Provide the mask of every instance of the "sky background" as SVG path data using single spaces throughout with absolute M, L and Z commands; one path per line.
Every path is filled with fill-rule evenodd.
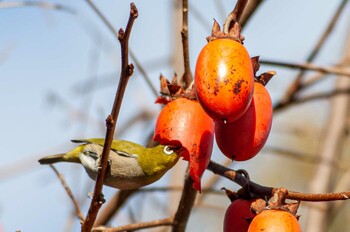
M 15 1 L 0 1 L 0 8 L 0 139 L 1 143 L 0 184 L 0 226 L 6 231 L 62 231 L 70 225 L 66 222 L 72 212 L 72 205 L 57 178 L 49 167 L 39 165 L 36 160 L 45 155 L 64 152 L 74 147 L 69 141 L 75 138 L 104 137 L 105 132 L 104 121 L 111 110 L 120 72 L 120 44 L 84 1 L 57 1 L 48 1 L 65 6 L 65 10 L 53 10 L 36 7 L 2 8 L 3 4 Z M 299 0 L 290 1 L 270 0 L 264 2 L 242 31 L 246 38 L 245 45 L 251 56 L 259 55 L 264 59 L 302 63 L 318 39 L 340 1 L 314 0 L 305 1 Z M 174 23 L 173 1 L 148 0 L 135 2 L 140 14 L 131 32 L 130 47 L 146 71 L 158 91 L 160 73 L 171 78 L 174 72 L 181 73 L 171 60 L 175 53 L 182 52 L 182 47 L 177 46 L 180 39 L 180 29 L 173 26 L 183 20 L 180 16 Z M 269 146 L 281 146 L 303 152 L 314 151 L 318 145 L 318 137 L 327 119 L 329 101 L 318 101 L 317 103 L 301 105 L 275 115 L 271 135 L 268 142 Z M 155 97 L 138 70 L 137 68 L 128 85 L 117 126 L 117 137 L 145 144 L 153 129 L 156 116 L 160 109 L 154 102 Z M 197 55 L 206 42 L 205 37 L 210 35 L 213 17 L 222 25 L 227 15 L 233 8 L 235 1 L 223 1 L 204 0 L 200 1 L 189 1 L 189 33 L 191 69 L 194 70 Z M 312 173 L 305 163 L 299 174 L 274 165 L 273 171 L 264 172 L 264 164 L 282 162 L 287 159 L 262 152 L 254 160 L 234 166 L 246 168 L 256 182 L 271 186 L 283 186 L 302 191 L 308 183 L 299 179 L 310 177 Z M 349 23 L 349 7 L 348 5 L 315 63 L 319 65 L 334 65 L 341 58 Z M 90 202 L 86 193 L 93 191 L 93 182 L 88 179 L 83 169 L 73 164 L 60 164 L 55 165 L 65 177 L 74 194 L 82 202 L 84 215 Z M 129 12 L 129 1 L 104 1 L 98 1 L 97 5 L 116 29 L 125 28 Z M 203 211 L 196 208 L 189 224 L 189 231 L 196 231 L 195 222 L 207 218 L 206 228 L 220 228 L 223 213 L 229 202 L 221 197 L 216 208 L 207 206 L 211 210 Z M 267 86 L 275 103 L 281 96 L 298 71 L 284 68 L 262 65 L 260 71 L 276 70 L 278 74 Z M 130 212 L 135 212 L 137 220 L 161 219 L 165 209 L 161 209 L 153 216 L 147 215 L 150 206 L 141 209 L 129 204 L 118 216 L 113 225 L 129 223 Z M 118 130 L 140 112 L 147 112 L 148 119 L 128 127 L 126 132 L 118 134 Z M 158 193 L 151 196 L 134 196 L 132 202 L 151 201 L 154 205 L 165 200 L 164 194 Z M 329 77 L 307 93 L 329 89 L 333 84 L 335 78 Z M 227 160 L 216 148 L 212 158 L 220 163 Z M 116 191 L 105 186 L 104 191 L 107 201 Z M 171 171 L 156 186 L 165 186 L 170 178 Z M 296 161 L 287 161 L 291 170 L 301 164 Z M 73 230 L 78 232 L 79 221 L 74 219 Z M 218 190 L 229 182 L 223 182 L 217 186 Z M 209 178 L 212 173 L 206 173 L 204 179 Z

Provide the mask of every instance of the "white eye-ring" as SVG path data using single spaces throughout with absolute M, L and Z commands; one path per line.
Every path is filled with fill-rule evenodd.
M 168 155 L 170 155 L 174 153 L 174 152 L 170 146 L 165 146 L 163 150 L 164 153 Z

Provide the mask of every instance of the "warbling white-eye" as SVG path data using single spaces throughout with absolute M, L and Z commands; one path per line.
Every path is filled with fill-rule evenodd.
M 106 174 L 104 184 L 108 186 L 120 189 L 133 189 L 148 185 L 158 180 L 171 168 L 175 165 L 179 158 L 179 156 L 172 147 L 161 145 L 149 148 L 140 145 L 129 141 L 117 140 L 113 140 L 109 156 L 109 160 Z M 70 162 L 82 164 L 90 178 L 94 180 L 97 178 L 100 157 L 102 152 L 105 139 L 93 138 L 92 139 L 72 140 L 75 143 L 84 143 L 74 149 L 66 153 L 48 156 L 39 159 L 39 164 L 52 164 L 58 162 Z

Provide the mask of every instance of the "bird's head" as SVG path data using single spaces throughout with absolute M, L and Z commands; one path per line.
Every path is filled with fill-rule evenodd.
M 159 145 L 154 147 L 149 148 L 145 148 L 145 152 L 144 152 L 139 156 L 138 160 L 139 164 L 144 172 L 148 175 L 153 175 L 157 173 L 164 173 L 175 165 L 179 158 L 180 148 L 169 146 L 163 145 Z

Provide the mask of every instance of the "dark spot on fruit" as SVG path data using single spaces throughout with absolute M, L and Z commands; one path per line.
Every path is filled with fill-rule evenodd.
M 215 80 L 214 93 L 214 94 L 216 97 L 219 91 L 220 85 L 219 79 L 221 78 L 217 77 Z
M 233 87 L 235 87 L 233 89 L 235 94 L 239 94 L 241 92 L 241 88 L 242 82 L 245 82 L 241 79 L 239 80 L 235 83 Z

